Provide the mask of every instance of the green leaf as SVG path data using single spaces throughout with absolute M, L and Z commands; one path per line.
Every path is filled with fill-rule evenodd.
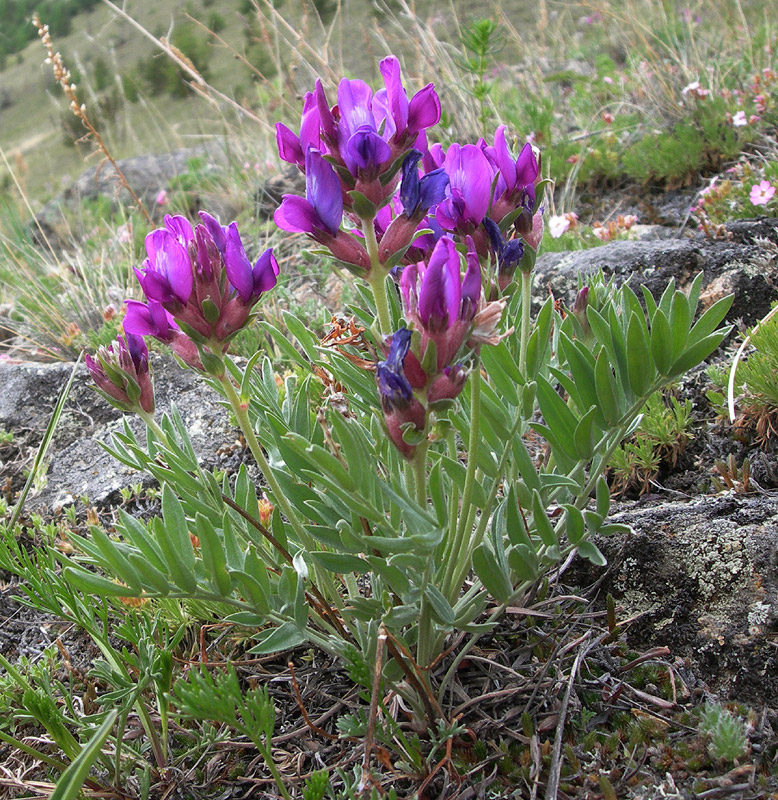
M 268 654 L 290 649 L 306 643 L 307 639 L 306 633 L 291 622 L 286 622 L 280 626 L 260 632 L 256 637 L 261 641 L 247 652 L 254 654 Z
M 509 403 L 514 406 L 518 405 L 519 399 L 517 387 L 522 385 L 523 381 L 518 367 L 512 357 L 505 341 L 501 341 L 497 346 L 483 348 L 481 352 L 481 360 L 490 381 L 505 399 Z
M 325 569 L 334 573 L 352 573 L 363 574 L 370 571 L 370 566 L 365 560 L 354 555 L 344 553 L 322 552 L 313 552 L 309 554 L 313 560 L 320 564 Z
M 627 346 L 626 357 L 630 388 L 636 397 L 640 397 L 645 394 L 654 378 L 654 366 L 651 358 L 645 320 L 641 311 L 640 315 L 633 313 L 630 318 L 627 331 Z
M 595 489 L 596 505 L 596 511 L 603 519 L 608 515 L 610 508 L 610 491 L 606 479 L 601 475 L 597 480 Z
M 659 373 L 664 376 L 668 375 L 672 364 L 673 356 L 673 347 L 671 339 L 671 331 L 669 322 L 662 311 L 658 309 L 651 320 L 650 346 L 653 360 Z
M 570 457 L 575 458 L 575 454 L 572 444 L 576 426 L 578 421 L 567 405 L 547 380 L 541 376 L 538 380 L 538 402 L 546 424 L 560 441 L 564 450 Z
M 612 427 L 616 427 L 619 423 L 622 415 L 617 390 L 616 380 L 608 360 L 606 348 L 601 348 L 595 363 L 595 382 L 599 406 L 607 423 Z
M 362 193 L 356 190 L 352 190 L 347 193 L 352 198 L 352 207 L 355 214 L 363 220 L 373 220 L 377 212 L 377 206 L 372 202 Z
M 585 535 L 585 523 L 583 515 L 581 511 L 573 505 L 569 504 L 564 505 L 566 517 L 565 522 L 566 523 L 565 530 L 568 538 L 572 544 L 579 544 L 583 539 Z
M 607 560 L 595 544 L 585 539 L 578 544 L 578 554 L 597 566 L 604 566 L 607 564 Z
M 224 597 L 230 597 L 232 593 L 232 582 L 227 567 L 226 556 L 221 539 L 217 534 L 212 524 L 203 515 L 197 514 L 195 521 L 195 525 L 199 541 L 202 560 L 206 574 L 219 593 Z
M 707 358 L 720 345 L 723 340 L 729 333 L 730 329 L 726 329 L 710 334 L 694 344 L 683 353 L 672 366 L 670 374 L 672 376 L 684 374 Z
M 294 346 L 284 333 L 266 321 L 261 321 L 260 324 L 269 335 L 280 351 L 283 356 L 307 371 L 311 370 L 311 365 L 300 353 Z
M 689 341 L 693 344 L 713 332 L 720 323 L 725 317 L 731 306 L 734 298 L 733 295 L 728 295 L 716 302 L 704 312 L 692 328 L 689 335 Z
M 424 595 L 429 603 L 434 616 L 439 623 L 447 627 L 453 627 L 455 617 L 453 609 L 441 592 L 433 584 L 429 583 L 424 587 Z
M 538 376 L 545 361 L 549 349 L 551 330 L 553 319 L 553 298 L 549 297 L 542 307 L 536 319 L 534 329 L 529 339 L 526 357 L 526 376 L 528 380 L 533 380 Z
M 489 593 L 500 602 L 508 602 L 513 594 L 513 587 L 509 576 L 501 567 L 491 549 L 482 543 L 473 553 L 472 559 L 473 569 Z
M 316 362 L 319 358 L 318 349 L 318 341 L 308 326 L 305 325 L 299 318 L 287 310 L 283 315 L 285 325 L 290 334 L 294 336 L 300 346 L 308 359 L 312 362 Z
M 82 592 L 99 596 L 123 597 L 128 596 L 139 596 L 141 592 L 134 592 L 127 587 L 120 585 L 113 581 L 80 568 L 66 567 L 62 572 L 69 583 Z
M 127 552 L 127 557 L 136 569 L 141 577 L 144 586 L 148 587 L 149 593 L 154 593 L 161 596 L 165 596 L 169 594 L 171 590 L 171 585 L 166 575 L 162 572 L 158 570 L 140 553 L 136 551 Z
M 533 506 L 532 510 L 533 516 L 533 526 L 540 537 L 543 544 L 550 548 L 558 545 L 558 539 L 553 526 L 547 515 L 539 492 L 535 491 L 533 494 Z
M 536 580 L 539 574 L 539 563 L 535 549 L 525 544 L 517 544 L 508 553 L 508 562 L 511 568 L 521 581 L 532 581 Z
M 158 537 L 158 545 L 163 554 L 168 572 L 175 584 L 187 593 L 192 594 L 196 591 L 197 585 L 195 574 L 195 556 L 183 507 L 170 486 L 166 483 L 163 487 L 162 500 L 162 508 L 164 524 L 164 533 Z
M 577 426 L 574 435 L 574 444 L 578 459 L 582 461 L 587 461 L 591 459 L 598 439 L 597 432 L 595 428 L 596 413 L 597 411 L 596 407 L 592 407 L 583 416 Z
M 57 781 L 56 787 L 50 796 L 50 800 L 76 800 L 80 793 L 93 765 L 100 755 L 102 747 L 109 736 L 114 725 L 119 712 L 115 710 L 111 710 L 102 723 L 75 759 L 62 774 Z
M 525 544 L 532 547 L 532 542 L 526 527 L 526 523 L 519 512 L 519 506 L 517 497 L 515 487 L 511 486 L 503 503 L 505 522 L 509 541 L 514 545 Z
M 689 334 L 692 315 L 687 297 L 681 291 L 676 291 L 673 297 L 669 319 L 673 356 L 676 360 L 683 352 L 687 342 Z
M 456 484 L 461 493 L 464 489 L 467 471 L 464 464 L 444 455 L 440 455 L 439 462 L 441 467 L 452 481 Z M 483 487 L 478 480 L 474 480 L 472 500 L 476 507 L 483 509 L 487 501 L 486 493 Z

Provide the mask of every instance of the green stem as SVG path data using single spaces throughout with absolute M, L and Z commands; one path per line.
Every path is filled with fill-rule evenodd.
M 520 342 L 519 368 L 523 376 L 525 374 L 527 350 L 530 331 L 531 296 L 532 282 L 532 272 L 521 271 L 521 309 Z
M 255 459 L 273 495 L 275 502 L 289 521 L 301 545 L 310 552 L 315 549 L 313 542 L 303 527 L 297 515 L 277 481 L 257 438 L 250 420 L 247 406 L 242 403 L 230 378 L 225 371 L 218 379 L 222 386 L 251 452 Z
M 362 219 L 362 228 L 366 248 L 371 264 L 370 269 L 366 278 L 374 297 L 379 328 L 382 335 L 386 336 L 392 333 L 392 325 L 385 285 L 385 277 L 387 272 L 380 260 L 378 252 L 378 247 L 373 220 Z
M 417 504 L 423 508 L 427 507 L 427 453 L 429 445 L 427 438 L 416 447 L 412 463 L 415 491 L 415 497 Z
M 167 437 L 163 430 L 156 421 L 153 414 L 148 413 L 142 410 L 138 410 L 137 413 L 143 420 L 146 425 L 161 442 L 165 442 Z
M 458 591 L 458 586 L 454 582 L 454 578 L 459 571 L 458 566 L 468 533 L 467 524 L 470 514 L 477 459 L 476 454 L 479 446 L 480 426 L 480 395 L 481 377 L 480 366 L 477 364 L 471 377 L 470 386 L 470 428 L 467 452 L 467 464 L 466 473 L 459 516 L 456 520 L 456 526 L 450 549 L 450 556 L 442 586 L 443 593 L 451 603 L 455 600 L 455 595 Z M 449 523 L 454 524 L 455 520 L 451 519 Z

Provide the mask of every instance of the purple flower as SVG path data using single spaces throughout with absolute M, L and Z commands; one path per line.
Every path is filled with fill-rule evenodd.
M 379 67 L 386 87 L 376 92 L 373 105 L 383 109 L 387 138 L 393 141 L 396 150 L 401 150 L 410 145 L 415 145 L 418 138 L 427 129 L 434 126 L 440 120 L 441 112 L 440 102 L 433 84 L 428 84 L 408 101 L 406 92 L 402 84 L 399 60 L 394 56 L 389 56 L 380 62 Z
M 499 223 L 508 214 L 520 207 L 523 215 L 532 216 L 536 202 L 535 186 L 540 176 L 540 155 L 529 142 L 525 144 L 516 158 L 510 152 L 505 135 L 506 125 L 500 125 L 495 132 L 493 146 L 482 145 L 483 152 L 498 171 L 498 175 L 493 194 L 491 216 Z
M 300 131 L 300 136 L 296 135 L 286 126 L 281 123 L 276 123 L 276 137 L 279 155 L 283 161 L 295 164 L 303 170 L 305 166 L 305 155 L 309 147 L 313 147 L 320 151 L 323 149 L 320 132 L 322 121 L 317 96 L 309 91 L 304 97 Z M 317 91 L 321 91 L 321 83 L 317 80 Z
M 494 174 L 494 169 L 484 154 L 477 146 L 470 144 L 462 146 L 455 143 L 449 147 L 442 165 L 450 180 L 450 196 L 438 204 L 435 215 L 439 224 L 446 230 L 462 233 L 470 233 L 481 224 L 489 209 L 492 178 Z
M 422 157 L 422 153 L 417 150 L 411 150 L 402 162 L 402 179 L 400 189 L 400 198 L 403 208 L 403 213 L 406 217 L 420 219 L 434 206 L 444 200 L 450 181 L 449 177 L 443 168 L 438 168 L 426 174 L 420 178 L 418 172 L 418 164 Z
M 401 328 L 392 335 L 390 347 L 385 361 L 379 362 L 376 368 L 377 381 L 382 404 L 385 413 L 395 409 L 406 409 L 411 402 L 413 395 L 412 388 L 403 370 L 404 361 L 409 351 L 411 336 L 411 331 L 405 328 Z
M 398 200 L 397 196 L 388 204 L 379 210 L 376 219 L 377 233 L 380 233 L 379 258 L 384 262 L 406 251 L 418 229 L 429 227 L 429 221 L 424 219 L 425 215 L 436 205 L 444 199 L 450 179 L 442 168 L 438 168 L 420 178 L 418 172 L 418 163 L 422 157 L 422 152 L 412 149 L 402 162 L 402 178 L 399 195 L 399 203 L 402 209 L 390 223 L 392 206 L 397 211 Z
M 137 330 L 144 326 L 155 329 L 154 335 L 169 337 L 169 330 L 154 302 L 167 311 L 190 336 L 199 337 L 204 342 L 221 342 L 225 351 L 227 340 L 247 322 L 251 309 L 263 293 L 275 285 L 279 267 L 269 249 L 252 265 L 247 258 L 235 222 L 225 228 L 212 216 L 202 211 L 202 222 L 193 230 L 190 222 L 182 217 L 166 216 L 164 228 L 153 231 L 146 238 L 147 257 L 141 269 L 136 269 L 136 274 L 150 305 L 145 313 L 132 306 L 131 323 Z
M 282 204 L 274 214 L 274 223 L 284 230 L 305 233 L 321 241 L 321 234 L 337 235 L 341 224 L 343 212 L 343 202 L 340 182 L 331 164 L 324 160 L 320 152 L 311 147 L 307 151 L 305 157 L 306 187 L 306 197 L 302 198 L 294 195 L 284 195 Z
M 153 413 L 155 405 L 153 389 L 149 372 L 148 353 L 145 343 L 142 337 L 127 332 L 124 337 L 119 334 L 115 343 L 99 349 L 94 360 L 88 353 L 85 357 L 85 362 L 96 385 L 114 405 L 124 411 Z
M 159 302 L 151 300 L 147 303 L 131 300 L 125 300 L 126 311 L 123 323 L 123 327 L 126 333 L 141 336 L 150 336 L 169 345 L 175 354 L 186 364 L 198 370 L 203 369 L 198 350 L 196 344 L 180 330 L 171 314 L 165 310 Z
M 467 336 L 471 322 L 480 302 L 481 290 L 480 265 L 471 238 L 468 242 L 467 269 L 463 280 L 461 276 L 461 259 L 453 240 L 447 235 L 438 241 L 427 263 L 422 261 L 405 268 L 401 276 L 400 285 L 405 316 L 417 326 L 421 333 L 421 348 L 422 360 L 430 341 L 435 342 L 437 363 L 435 373 L 440 372 L 445 366 L 450 365 Z

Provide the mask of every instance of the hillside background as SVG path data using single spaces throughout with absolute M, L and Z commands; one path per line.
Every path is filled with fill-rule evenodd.
M 35 10 L 50 28 L 54 45 L 70 69 L 91 120 L 95 122 L 115 157 L 164 152 L 194 145 L 225 134 L 271 138 L 273 121 L 297 112 L 299 97 L 311 84 L 316 59 L 326 41 L 339 63 L 327 65 L 334 73 L 357 74 L 371 81 L 377 74 L 377 61 L 390 50 L 383 37 L 390 37 L 392 49 L 419 53 L 418 43 L 404 37 L 396 21 L 405 9 L 395 0 L 386 5 L 357 0 L 276 1 L 274 5 L 241 0 L 128 0 L 121 7 L 153 36 L 164 37 L 187 56 L 212 86 L 266 120 L 263 135 L 253 123 L 249 132 L 239 111 L 227 111 L 196 95 L 170 60 L 141 32 L 99 0 L 0 0 L 0 19 L 5 20 L 0 49 L 0 148 L 35 205 L 53 196 L 92 162 L 92 146 L 76 144 L 83 131 L 44 60 L 46 54 L 30 21 Z M 439 39 L 458 42 L 458 25 L 497 11 L 486 2 L 421 0 L 407 7 L 419 18 L 431 21 Z M 530 12 L 526 0 L 512 0 L 499 6 L 520 27 Z M 0 160 L 0 191 L 11 190 L 11 178 Z

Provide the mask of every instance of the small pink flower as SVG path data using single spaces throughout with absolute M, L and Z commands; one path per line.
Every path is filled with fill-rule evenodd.
M 613 78 L 610 77 L 610 76 L 606 76 L 603 78 L 603 82 L 607 84 L 613 84 L 614 82 Z
M 749 118 L 749 124 L 754 124 L 759 121 L 760 117 L 756 114 L 752 114 Z
M 745 112 L 741 110 L 732 116 L 732 125 L 738 127 L 746 126 L 748 124 L 748 120 L 746 117 Z
M 763 180 L 758 184 L 754 184 L 751 189 L 750 194 L 750 200 L 753 206 L 765 205 L 772 199 L 776 192 L 776 188 L 767 180 Z
M 595 225 L 592 230 L 593 234 L 603 242 L 608 242 L 611 238 L 611 234 L 607 227 L 600 225 Z
M 155 201 L 158 206 L 164 206 L 169 203 L 169 199 L 167 191 L 163 189 L 158 192 Z
M 116 242 L 119 244 L 124 244 L 131 243 L 133 240 L 132 224 L 126 223 L 119 227 L 116 232 Z
M 609 125 L 612 124 L 616 117 L 610 112 L 602 112 L 602 118 L 605 123 Z
M 549 218 L 548 227 L 549 232 L 552 238 L 560 238 L 570 227 L 570 221 L 566 215 L 554 215 Z

